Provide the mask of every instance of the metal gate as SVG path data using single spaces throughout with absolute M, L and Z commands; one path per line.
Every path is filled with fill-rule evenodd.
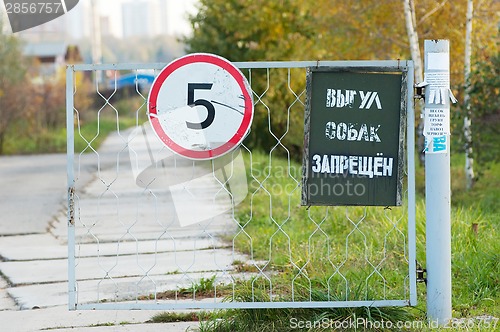
M 67 69 L 68 247 L 69 306 L 71 310 L 84 309 L 282 308 L 381 306 L 416 305 L 415 198 L 413 84 L 413 65 L 411 61 L 315 61 L 311 62 L 264 62 L 234 63 L 246 76 L 252 88 L 255 108 L 255 117 L 251 131 L 240 148 L 215 161 L 187 161 L 173 154 L 157 142 L 147 122 L 147 99 L 149 79 L 157 75 L 165 64 L 129 64 L 71 65 Z M 351 67 L 368 68 L 375 65 L 395 68 L 406 74 L 408 88 L 406 152 L 403 203 L 401 207 L 301 207 L 301 168 L 304 120 L 306 72 L 309 67 Z

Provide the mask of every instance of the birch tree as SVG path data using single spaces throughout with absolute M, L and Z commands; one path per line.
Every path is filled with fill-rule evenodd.
M 472 188 L 474 181 L 474 175 L 472 149 L 472 143 L 471 120 L 470 114 L 471 110 L 470 103 L 470 94 L 471 86 L 470 82 L 471 64 L 472 38 L 473 8 L 473 0 L 468 0 L 467 3 L 466 26 L 464 62 L 464 78 L 465 86 L 464 101 L 465 113 L 463 129 L 464 130 L 465 148 L 465 165 L 466 187 L 467 191 Z
M 416 83 L 423 82 L 423 63 L 420 50 L 418 33 L 416 27 L 416 21 L 415 8 L 413 0 L 404 0 L 404 13 L 407 33 L 409 42 L 411 57 L 414 63 L 415 79 Z M 421 120 L 423 115 L 423 100 L 421 99 L 417 105 L 417 114 L 420 114 L 420 121 L 418 121 L 418 127 L 417 131 L 418 135 L 418 141 L 417 141 L 420 159 L 421 163 L 423 163 L 424 138 L 423 135 L 423 126 L 424 122 Z

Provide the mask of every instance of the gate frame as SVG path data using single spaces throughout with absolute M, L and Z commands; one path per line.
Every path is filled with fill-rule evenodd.
M 415 306 L 417 301 L 416 250 L 415 148 L 414 79 L 414 65 L 412 60 L 388 60 L 370 61 L 358 60 L 356 61 L 281 61 L 259 62 L 232 62 L 238 69 L 267 69 L 321 67 L 389 68 L 395 71 L 407 72 L 406 128 L 407 170 L 407 202 L 408 224 L 407 222 L 409 281 L 409 299 L 399 300 L 329 301 L 266 302 L 230 302 L 190 303 L 158 303 L 122 302 L 81 304 L 77 303 L 76 274 L 75 230 L 74 207 L 75 180 L 74 165 L 74 93 L 75 71 L 118 70 L 161 70 L 167 63 L 137 64 L 84 64 L 68 65 L 66 70 L 67 162 L 67 187 L 68 251 L 68 304 L 69 310 L 163 310 L 186 309 L 236 309 L 291 308 L 328 308 L 408 306 Z

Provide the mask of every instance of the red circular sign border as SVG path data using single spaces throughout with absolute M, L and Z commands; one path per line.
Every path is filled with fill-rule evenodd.
M 238 69 L 226 59 L 212 54 L 202 53 L 197 53 L 184 56 L 173 61 L 166 66 L 159 74 L 153 83 L 148 97 L 149 113 L 149 119 L 155 133 L 162 142 L 171 150 L 175 153 L 190 159 L 201 160 L 207 160 L 219 157 L 233 150 L 242 140 L 250 128 L 253 117 L 253 103 L 251 93 L 247 88 L 246 79 Z M 162 85 L 169 76 L 176 70 L 186 65 L 200 62 L 212 64 L 220 67 L 225 70 L 235 79 L 243 94 L 245 103 L 245 109 L 243 119 L 240 126 L 233 137 L 229 141 L 214 149 L 201 151 L 195 151 L 184 148 L 173 141 L 164 131 L 157 116 L 151 116 L 151 114 L 157 115 L 157 98 Z

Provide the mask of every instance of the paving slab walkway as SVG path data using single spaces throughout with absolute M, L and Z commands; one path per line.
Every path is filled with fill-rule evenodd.
M 150 190 L 137 186 L 131 168 L 125 167 L 129 162 L 127 150 L 124 152 L 122 136 L 110 135 L 97 154 L 77 156 L 78 170 L 77 225 L 75 229 L 76 275 L 78 279 L 78 303 L 89 303 L 107 301 L 136 301 L 138 296 L 187 287 L 199 280 L 221 274 L 227 277 L 233 271 L 232 262 L 247 259 L 242 255 L 234 252 L 224 238 L 236 230 L 235 222 L 227 214 L 205 221 L 182 227 L 176 219 L 175 209 L 171 191 L 158 189 Z M 46 329 L 58 331 L 96 331 L 97 327 L 103 331 L 176 331 L 195 330 L 198 323 L 146 324 L 157 311 L 68 311 L 68 232 L 66 210 L 66 176 L 65 155 L 48 156 L 32 156 L 1 160 L 2 177 L 10 176 L 3 179 L 1 197 L 9 197 L 0 204 L 11 204 L 0 209 L 6 211 L 0 227 L 0 320 L 4 331 L 36 331 Z M 41 181 L 50 183 L 26 195 L 26 187 L 14 186 L 17 173 L 28 176 L 31 182 Z M 220 188 L 206 188 L 207 195 L 216 195 Z M 194 213 L 204 213 L 187 204 Z M 17 166 L 13 169 L 8 164 L 15 161 Z M 122 165 L 117 177 L 117 165 Z M 23 228 L 23 224 L 32 226 Z

